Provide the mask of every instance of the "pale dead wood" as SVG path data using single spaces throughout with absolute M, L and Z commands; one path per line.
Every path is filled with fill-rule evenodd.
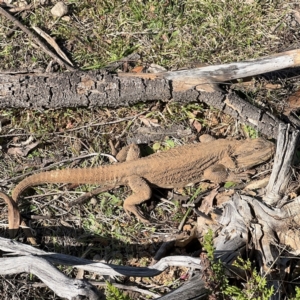
M 119 76 L 132 77 L 140 77 L 153 80 L 157 78 L 163 78 L 172 81 L 172 86 L 174 91 L 184 91 L 195 88 L 201 91 L 212 92 L 216 91 L 216 84 L 237 79 L 255 76 L 265 73 L 292 67 L 296 67 L 300 65 L 300 50 L 296 49 L 269 56 L 242 62 L 236 62 L 225 64 L 209 66 L 185 70 L 173 71 L 151 74 L 140 74 L 120 73 Z
M 204 84 L 203 79 L 208 78 L 207 83 L 215 83 L 228 81 L 241 78 L 250 77 L 277 70 L 282 69 L 299 66 L 300 64 L 300 49 L 293 50 L 284 52 L 257 59 L 240 62 L 236 62 L 225 64 L 209 66 L 205 66 L 200 68 L 196 68 L 189 70 L 182 70 L 163 73 L 164 78 L 180 83 L 184 83 L 190 86 L 189 82 L 193 82 L 193 86 L 197 86 L 199 83 L 199 89 Z M 175 89 L 179 87 L 174 84 Z M 200 82 L 197 84 L 197 79 Z
M 132 267 L 115 265 L 96 262 L 85 259 L 63 254 L 53 253 L 48 253 L 40 249 L 11 240 L 0 237 L 0 248 L 2 251 L 9 252 L 15 255 L 25 255 L 28 259 L 33 256 L 41 257 L 54 264 L 59 264 L 71 266 L 76 268 L 98 273 L 102 275 L 119 276 L 132 276 L 149 277 L 158 275 L 170 266 L 181 266 L 199 269 L 200 267 L 200 259 L 186 256 L 172 256 L 163 258 L 155 264 L 149 267 L 140 268 L 136 267 Z
M 96 262 L 85 259 L 63 254 L 53 253 L 48 253 L 37 248 L 11 240 L 0 237 L 0 249 L 13 255 L 21 255 L 21 257 L 0 258 L 1 267 L 0 272 L 1 275 L 10 274 L 15 274 L 23 272 L 30 272 L 38 277 L 51 289 L 58 295 L 65 298 L 72 299 L 80 295 L 84 295 L 92 299 L 100 299 L 100 294 L 93 289 L 91 284 L 85 281 L 76 279 L 70 279 L 55 268 L 52 264 L 68 265 L 78 269 L 97 273 L 102 275 L 119 276 L 128 276 L 149 277 L 158 275 L 170 266 L 183 266 L 196 269 L 200 269 L 200 259 L 183 256 L 176 256 L 166 257 L 162 259 L 155 264 L 149 267 L 137 267 L 121 266 Z
M 89 299 L 100 299 L 99 293 L 94 289 L 92 285 L 82 280 L 70 279 L 58 270 L 53 266 L 44 258 L 31 256 L 32 257 L 24 256 L 25 257 L 4 258 L 0 258 L 0 265 L 1 263 L 0 273 L 1 275 L 16 274 L 24 272 L 31 273 L 35 275 L 39 278 L 51 289 L 59 296 L 70 300 L 80 296 L 85 296 Z
M 289 133 L 289 127 L 281 125 L 278 133 L 277 144 L 277 149 L 274 164 L 271 175 L 269 183 L 266 189 L 266 193 L 264 197 L 264 201 L 268 204 L 272 205 L 282 198 L 285 191 L 290 180 L 292 163 L 294 157 L 294 153 L 298 143 L 299 137 L 299 131 L 293 131 Z

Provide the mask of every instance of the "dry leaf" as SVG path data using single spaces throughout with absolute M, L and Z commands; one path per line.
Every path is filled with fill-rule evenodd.
M 13 143 L 17 143 L 19 141 L 19 137 L 17 136 L 16 136 L 12 138 Z
M 192 124 L 194 128 L 195 128 L 198 133 L 201 131 L 202 127 L 201 123 L 199 121 L 195 120 L 193 120 Z
M 300 253 L 300 238 L 298 230 L 294 229 L 288 229 L 290 230 L 286 230 L 277 232 L 281 244 L 291 247 L 294 251 L 290 253 L 292 253 L 295 255 L 299 255 Z
M 165 68 L 159 65 L 155 64 L 151 64 L 149 68 L 148 69 L 149 72 L 152 73 L 159 73 L 167 71 Z
M 213 201 L 216 196 L 218 193 L 218 188 L 212 190 L 207 196 L 203 198 L 201 205 L 199 208 L 199 210 L 207 215 L 210 213 L 213 208 Z
M 292 192 L 288 194 L 290 199 L 295 199 L 297 196 L 298 195 L 294 192 Z
M 268 83 L 263 86 L 263 87 L 269 90 L 274 90 L 282 88 L 282 85 L 280 84 L 274 84 Z
M 223 204 L 224 203 L 225 203 L 230 200 L 231 196 L 234 194 L 234 190 L 232 189 L 228 190 L 227 190 L 219 193 L 216 197 L 217 202 L 217 206 L 219 206 Z
M 212 141 L 217 140 L 215 138 L 208 134 L 203 134 L 199 137 L 199 141 L 202 143 L 208 143 Z
M 284 111 L 285 114 L 289 114 L 291 111 L 296 110 L 300 108 L 300 90 L 298 90 L 288 98 L 287 103 L 288 107 L 285 108 Z
M 192 228 L 193 227 L 189 224 L 187 224 L 183 226 L 183 231 L 190 231 Z
M 164 40 L 164 42 L 168 43 L 169 41 L 169 40 L 166 34 L 164 34 L 160 37 Z
M 66 125 L 66 129 L 72 129 L 74 127 L 74 123 L 73 125 L 72 121 L 68 121 L 68 123 Z
M 12 155 L 24 157 L 29 153 L 29 151 L 36 147 L 39 143 L 40 142 L 37 142 L 33 143 L 24 147 L 12 147 L 8 149 L 7 153 L 10 155 Z
M 144 125 L 148 127 L 160 127 L 159 123 L 158 125 L 158 120 L 156 119 L 149 119 L 142 116 L 139 117 L 139 118 Z
M 71 17 L 69 16 L 63 16 L 62 19 L 63 20 L 66 22 L 70 22 L 71 21 Z
M 186 231 L 176 236 L 175 245 L 177 247 L 184 247 L 189 244 L 192 240 L 196 238 L 197 231 L 197 227 L 195 225 L 192 229 L 191 227 L 190 233 L 188 235 Z
M 255 190 L 261 188 L 266 187 L 269 181 L 270 177 L 271 176 L 268 176 L 262 179 L 252 181 L 248 184 L 246 185 L 245 189 L 250 190 Z
M 299 25 L 300 23 L 300 15 L 299 11 L 296 10 L 293 12 L 294 18 L 297 22 Z
M 137 66 L 131 70 L 131 72 L 136 73 L 142 73 L 144 69 L 144 66 Z

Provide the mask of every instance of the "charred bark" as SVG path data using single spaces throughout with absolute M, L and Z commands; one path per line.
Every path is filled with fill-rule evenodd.
M 79 72 L 56 74 L 0 74 L 0 108 L 22 108 L 45 109 L 52 108 L 56 109 L 66 107 L 103 107 L 114 108 L 128 106 L 141 102 L 158 100 L 185 103 L 200 101 L 212 106 L 244 123 L 254 127 L 264 134 L 271 137 L 276 137 L 278 129 L 279 120 L 267 112 L 250 104 L 233 93 L 227 94 L 222 90 L 202 91 L 198 90 L 194 87 L 183 91 L 175 90 L 172 81 L 164 78 L 159 78 L 151 79 L 146 76 L 142 77 L 135 76 L 111 74 L 103 70 L 85 73 Z
M 255 127 L 264 134 L 275 138 L 277 135 L 279 120 L 264 110 L 253 106 L 239 97 L 234 93 L 227 93 L 219 88 L 217 84 L 239 78 L 247 77 L 285 68 L 299 65 L 300 57 L 299 50 L 294 50 L 251 61 L 239 62 L 193 69 L 158 73 L 154 74 L 112 73 L 106 70 L 101 70 L 85 72 L 81 71 L 60 73 L 61 74 L 45 73 L 0 73 L 0 108 L 36 108 L 41 109 L 71 107 L 93 107 L 98 106 L 112 108 L 131 105 L 141 102 L 161 100 L 185 103 L 201 101 L 217 108 L 245 123 Z

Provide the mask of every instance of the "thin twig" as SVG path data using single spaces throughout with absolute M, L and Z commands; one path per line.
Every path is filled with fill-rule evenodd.
M 0 14 L 7 18 L 8 19 L 16 25 L 24 32 L 33 40 L 36 42 L 43 51 L 57 61 L 62 67 L 66 67 L 69 71 L 76 71 L 76 69 L 71 66 L 66 62 L 64 61 L 58 56 L 51 51 L 41 40 L 26 27 L 19 21 L 4 9 L 0 6 Z
M 181 231 L 183 227 L 187 217 L 190 213 L 192 210 L 192 208 L 188 208 L 178 227 L 178 230 Z M 201 191 L 200 186 L 193 195 L 192 197 L 188 203 L 192 203 L 200 192 Z
M 120 119 L 113 121 L 101 123 L 90 124 L 79 127 L 66 130 L 65 132 L 69 132 L 73 131 L 88 128 L 86 127 L 102 126 L 114 124 L 129 120 L 134 119 L 135 119 L 141 115 L 142 115 L 148 112 L 148 110 L 141 112 L 135 115 L 136 116 L 131 116 Z
M 71 203 L 67 203 L 67 207 L 70 208 L 76 205 L 84 203 L 86 201 L 92 197 L 99 194 L 103 192 L 105 192 L 112 189 L 118 187 L 116 186 L 112 185 L 110 186 L 106 186 L 93 189 L 91 192 L 88 192 L 79 197 L 75 200 L 70 202 Z
M 118 161 L 113 155 L 109 154 L 102 153 L 99 155 L 106 157 L 108 157 L 109 158 L 111 162 L 118 162 Z
M 111 284 L 119 289 L 128 290 L 136 292 L 150 296 L 154 298 L 157 298 L 161 296 L 162 295 L 157 294 L 147 290 L 136 287 L 137 286 L 119 284 L 115 283 L 113 283 Z M 95 286 L 107 287 L 107 283 L 105 282 L 100 282 L 92 280 L 88 280 L 89 283 Z

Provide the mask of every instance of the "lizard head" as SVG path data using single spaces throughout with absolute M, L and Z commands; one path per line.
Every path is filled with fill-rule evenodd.
M 275 151 L 275 147 L 273 143 L 269 141 L 265 140 L 261 138 L 256 139 L 243 141 L 236 149 L 233 154 L 237 163 L 237 168 L 247 169 L 265 162 L 270 159 L 273 155 Z

